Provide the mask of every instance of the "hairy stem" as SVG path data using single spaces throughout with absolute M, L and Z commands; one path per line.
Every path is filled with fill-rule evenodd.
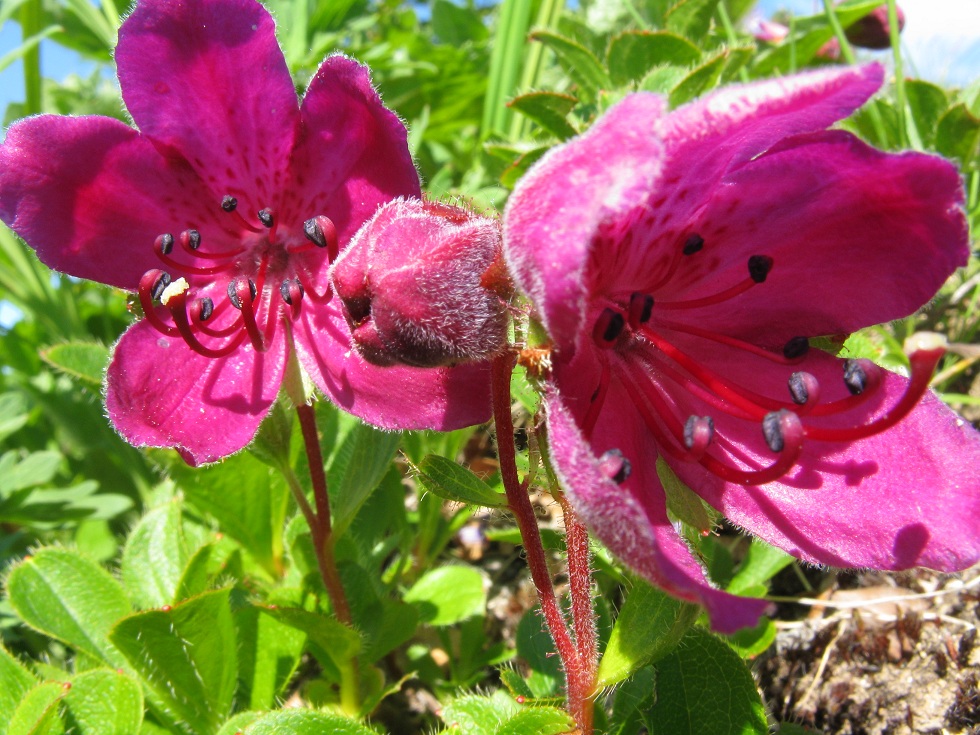
M 538 594 L 543 614 L 565 672 L 567 688 L 567 707 L 583 735 L 592 735 L 592 704 L 591 700 L 592 678 L 582 660 L 557 601 L 535 514 L 527 494 L 527 489 L 518 476 L 513 438 L 514 428 L 511 413 L 510 379 L 515 362 L 514 354 L 506 353 L 492 360 L 492 383 L 493 411 L 501 476 L 510 510 L 515 516 L 522 540 L 529 569 Z
M 595 612 L 592 601 L 592 587 L 591 558 L 587 531 L 568 502 L 564 494 L 556 490 L 554 494 L 562 508 L 565 528 L 572 618 L 576 644 L 584 673 L 591 685 L 594 686 L 598 665 L 598 643 Z
M 309 523 L 318 564 L 334 613 L 339 620 L 347 625 L 352 625 L 350 609 L 335 563 L 328 492 L 314 409 L 309 404 L 303 404 L 296 407 L 299 419 L 308 461 L 316 508 L 315 513 L 304 497 L 301 502 L 297 500 Z

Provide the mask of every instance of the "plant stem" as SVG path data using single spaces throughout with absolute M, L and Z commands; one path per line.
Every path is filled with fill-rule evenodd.
M 562 507 L 566 536 L 566 543 L 572 618 L 576 644 L 585 675 L 594 686 L 598 663 L 598 644 L 595 612 L 592 602 L 592 585 L 591 558 L 587 531 L 580 521 L 565 495 L 557 489 L 553 493 Z
M 309 404 L 303 404 L 296 407 L 307 455 L 316 508 L 315 513 L 304 497 L 302 501 L 297 501 L 307 520 L 310 525 L 314 548 L 320 570 L 334 613 L 339 620 L 348 626 L 352 624 L 350 609 L 335 563 L 328 492 L 314 410 Z
M 508 352 L 493 359 L 491 387 L 492 387 L 493 411 L 501 476 L 510 510 L 516 518 L 532 579 L 537 590 L 543 614 L 565 672 L 567 689 L 567 707 L 583 735 L 592 735 L 592 702 L 590 698 L 593 683 L 581 659 L 557 600 L 546 558 L 536 517 L 527 494 L 527 489 L 518 476 L 513 438 L 514 428 L 511 413 L 510 380 L 516 357 Z
M 823 6 L 829 22 L 840 47 L 841 53 L 848 65 L 855 65 L 857 61 L 853 49 L 837 16 L 831 0 L 823 0 Z M 889 147 L 889 143 L 882 118 L 876 106 L 872 103 L 867 106 L 867 113 L 881 147 Z
M 25 92 L 25 105 L 24 112 L 25 116 L 33 115 L 42 112 L 42 83 L 40 67 L 40 46 L 36 45 L 28 50 L 22 57 Z M 23 40 L 27 41 L 42 31 L 43 11 L 41 0 L 29 0 L 20 7 L 19 16 Z

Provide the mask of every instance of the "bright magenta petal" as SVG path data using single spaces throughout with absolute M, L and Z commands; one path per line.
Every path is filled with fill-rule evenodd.
M 384 107 L 371 82 L 368 68 L 347 57 L 335 55 L 326 59 L 311 82 L 302 103 L 302 133 L 292 157 L 292 182 L 287 212 L 296 212 L 303 218 L 325 213 L 333 221 L 342 247 L 365 221 L 371 218 L 382 204 L 400 196 L 420 197 L 419 178 L 409 153 L 405 126 L 392 111 Z
M 301 364 L 319 388 L 339 407 L 371 424 L 384 429 L 431 429 L 447 431 L 486 422 L 490 418 L 489 363 L 472 363 L 449 368 L 378 367 L 363 360 L 353 347 L 348 326 L 334 302 L 297 322 L 294 339 Z
M 593 274 L 587 274 L 590 254 L 604 224 L 622 225 L 644 200 L 659 173 L 662 162 L 662 147 L 653 130 L 665 107 L 662 98 L 651 94 L 634 94 L 611 108 L 588 132 L 573 141 L 549 151 L 519 183 L 506 206 L 504 234 L 504 254 L 518 287 L 532 299 L 553 339 L 571 349 L 584 316 L 584 302 Z M 615 251 L 629 258 L 628 247 Z
M 285 367 L 285 340 L 277 338 L 268 352 L 259 354 L 246 344 L 225 358 L 215 359 L 203 357 L 190 350 L 180 337 L 166 338 L 145 320 L 130 327 L 117 344 L 106 377 L 106 403 L 110 419 L 126 440 L 136 446 L 175 447 L 192 465 L 210 463 L 241 450 L 250 442 L 277 395 Z
M 32 246 L 41 260 L 56 270 L 134 291 L 144 271 L 161 265 L 151 249 L 156 235 L 173 230 L 179 210 L 184 217 L 200 212 L 204 189 L 196 175 L 181 160 L 165 160 L 148 141 L 131 128 L 114 119 L 99 117 L 68 117 L 48 115 L 25 119 L 11 127 L 0 150 L 0 217 Z
M 867 567 L 893 570 L 922 566 L 944 571 L 958 571 L 980 561 L 980 478 L 975 471 L 980 464 L 980 435 L 930 393 L 897 426 L 874 436 L 847 442 L 805 440 L 798 465 L 780 480 L 756 488 L 724 483 L 694 463 L 672 462 L 674 470 L 711 504 L 747 530 L 807 561 L 843 567 Z M 790 369 L 801 369 L 817 377 L 826 400 L 846 397 L 842 384 L 842 361 L 815 350 L 801 365 L 778 370 L 761 359 L 716 347 L 710 357 L 702 355 L 703 362 L 717 372 L 723 369 L 727 379 L 749 389 L 778 395 Z M 762 442 L 761 423 L 731 418 L 675 390 L 674 396 L 680 396 L 682 415 L 713 413 L 718 438 L 729 450 L 726 460 L 733 465 L 763 467 L 775 459 Z M 909 381 L 885 370 L 883 388 L 850 411 L 823 418 L 802 417 L 805 424 L 833 429 L 867 425 L 898 401 Z
M 547 421 L 550 453 L 563 488 L 569 495 L 578 514 L 594 533 L 613 553 L 646 579 L 680 598 L 703 605 L 707 610 L 714 630 L 725 634 L 755 624 L 769 605 L 765 601 L 737 597 L 714 588 L 706 580 L 704 572 L 667 518 L 664 495 L 655 471 L 655 449 L 642 434 L 619 431 L 617 436 L 596 435 L 591 447 L 584 439 L 558 391 L 552 390 L 547 397 Z M 641 445 L 646 453 L 643 462 L 634 463 L 632 473 L 621 486 L 602 473 L 595 455 L 606 443 L 630 455 Z M 610 396 L 616 406 L 628 410 L 629 401 L 621 402 Z
M 783 139 L 797 134 L 819 131 L 846 117 L 863 104 L 881 85 L 885 73 L 879 64 L 835 68 L 805 73 L 785 78 L 723 88 L 678 109 L 663 119 L 657 130 L 665 142 L 670 160 L 664 178 L 679 188 L 692 187 L 695 202 L 697 187 L 710 186 L 728 168 L 750 160 Z
M 141 0 L 121 28 L 115 55 L 124 102 L 141 132 L 153 139 L 164 154 L 176 153 L 185 158 L 211 187 L 215 208 L 225 194 L 244 199 L 257 209 L 281 207 L 288 157 L 293 146 L 299 117 L 296 93 L 276 38 L 272 16 L 258 3 L 251 0 L 209 0 L 205 2 L 183 2 L 179 0 Z
M 756 254 L 771 256 L 775 262 L 767 280 L 731 301 L 691 310 L 677 316 L 712 329 L 778 347 L 791 337 L 849 333 L 861 327 L 906 316 L 931 298 L 952 271 L 967 262 L 968 254 L 962 184 L 957 170 L 945 159 L 917 153 L 891 154 L 877 151 L 845 132 L 834 131 L 793 138 L 726 176 L 690 229 L 705 237 L 704 251 L 683 261 L 674 280 L 659 295 L 665 301 L 692 299 L 708 295 L 745 278 L 747 258 Z M 759 324 L 767 324 L 766 333 L 760 333 Z

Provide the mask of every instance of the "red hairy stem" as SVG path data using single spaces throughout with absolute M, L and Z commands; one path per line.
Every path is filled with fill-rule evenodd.
M 334 553 L 328 492 L 314 409 L 310 405 L 303 403 L 296 408 L 299 419 L 308 461 L 316 508 L 315 514 L 308 505 L 304 511 L 311 529 L 313 543 L 321 575 L 331 602 L 334 613 L 339 620 L 349 626 L 353 624 L 349 605 L 337 570 Z
M 583 682 L 587 687 L 586 691 L 591 695 L 594 690 L 599 661 L 595 611 L 592 602 L 592 575 L 588 533 L 563 493 L 557 490 L 553 493 L 562 507 L 566 536 L 566 544 L 573 630 L 581 664 Z M 584 703 L 591 711 L 593 700 L 589 698 Z
M 508 352 L 493 359 L 491 384 L 494 422 L 501 475 L 509 507 L 516 519 L 521 536 L 529 569 L 538 594 L 543 614 L 565 672 L 567 684 L 567 707 L 583 735 L 592 735 L 592 703 L 589 699 L 593 682 L 588 673 L 588 666 L 584 666 L 557 601 L 536 518 L 525 487 L 518 476 L 513 438 L 514 428 L 511 413 L 510 380 L 516 357 Z

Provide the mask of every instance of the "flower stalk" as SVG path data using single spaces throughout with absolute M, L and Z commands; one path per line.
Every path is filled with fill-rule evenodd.
M 510 379 L 515 362 L 514 354 L 507 352 L 492 360 L 492 394 L 494 423 L 497 439 L 497 450 L 502 480 L 510 509 L 516 518 L 531 575 L 536 588 L 547 627 L 553 639 L 566 676 L 567 707 L 583 735 L 591 735 L 593 715 L 592 691 L 594 687 L 596 663 L 589 664 L 582 654 L 581 644 L 595 647 L 594 622 L 590 644 L 587 634 L 582 640 L 574 640 L 558 603 L 547 562 L 536 517 L 527 494 L 527 485 L 518 478 L 513 440 L 514 428 L 511 413 Z M 577 604 L 573 599 L 573 616 L 580 625 L 577 614 L 585 610 L 580 599 Z M 573 582 L 573 589 L 583 586 L 587 595 L 590 584 L 587 575 L 584 582 Z M 583 570 L 581 554 L 576 557 L 575 568 L 580 574 Z M 586 540 L 584 572 L 588 575 L 588 551 Z M 581 541 L 574 543 L 570 537 L 569 547 L 581 548 Z M 584 534 L 585 529 L 573 523 Z M 591 603 L 587 604 L 591 618 Z M 573 565 L 570 560 L 570 577 Z

